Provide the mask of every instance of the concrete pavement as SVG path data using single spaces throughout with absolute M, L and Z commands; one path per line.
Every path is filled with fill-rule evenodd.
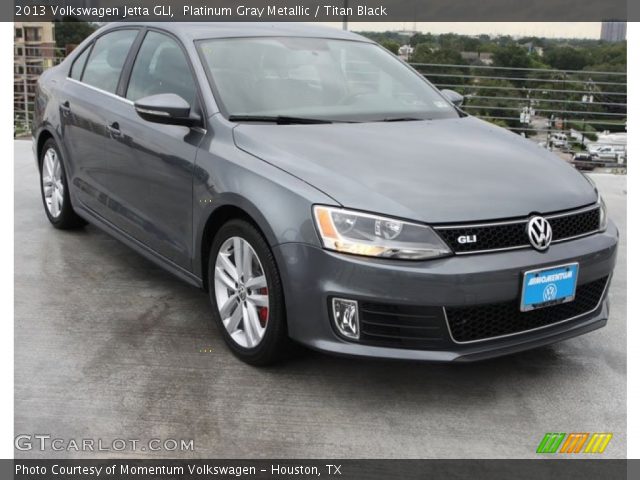
M 114 439 L 194 439 L 194 451 L 57 452 L 33 450 L 15 453 L 19 457 L 225 457 L 232 458 L 255 457 L 462 458 L 536 457 L 535 450 L 545 432 L 614 432 L 605 456 L 623 458 L 626 452 L 626 176 L 594 175 L 608 204 L 610 215 L 622 231 L 617 271 L 611 286 L 612 314 L 606 328 L 563 343 L 508 357 L 474 364 L 446 365 L 346 359 L 306 352 L 287 363 L 263 370 L 242 364 L 228 352 L 212 320 L 207 295 L 184 284 L 92 226 L 73 232 L 56 231 L 47 222 L 40 198 L 37 172 L 28 141 L 15 141 L 15 434 L 46 434 L 66 440 L 101 439 L 109 446 Z

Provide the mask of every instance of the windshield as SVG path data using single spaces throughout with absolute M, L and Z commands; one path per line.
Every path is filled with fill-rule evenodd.
M 457 117 L 458 113 L 438 92 L 419 75 L 381 47 L 369 43 L 331 39 L 292 37 L 270 37 L 266 38 L 236 38 L 203 40 L 197 44 L 223 111 L 230 117 L 271 117 L 282 116 L 341 121 L 372 121 L 446 118 Z

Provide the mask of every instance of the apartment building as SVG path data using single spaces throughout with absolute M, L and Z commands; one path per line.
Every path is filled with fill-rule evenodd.
M 627 26 L 626 22 L 606 21 L 601 23 L 601 34 L 600 39 L 604 41 L 611 42 L 617 42 L 626 40 L 626 36 Z
M 43 71 L 56 63 L 56 56 L 54 24 L 50 22 L 14 22 L 14 109 L 17 119 L 24 118 L 26 124 L 31 114 L 37 79 Z

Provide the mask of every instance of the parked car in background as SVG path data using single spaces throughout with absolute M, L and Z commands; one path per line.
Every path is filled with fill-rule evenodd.
M 592 156 L 596 159 L 601 160 L 610 160 L 615 161 L 620 154 L 624 154 L 625 148 L 620 146 L 601 146 L 591 151 Z
M 232 352 L 247 363 L 265 365 L 286 354 L 291 339 L 320 351 L 356 356 L 441 361 L 470 361 L 508 354 L 574 337 L 605 326 L 609 314 L 608 289 L 616 258 L 618 233 L 594 184 L 562 159 L 507 130 L 468 115 L 460 107 L 463 97 L 452 91 L 439 91 L 425 78 L 381 46 L 353 33 L 310 25 L 149 23 L 108 24 L 82 43 L 65 61 L 41 75 L 36 95 L 33 143 L 45 215 L 54 227 L 67 230 L 91 222 L 187 282 L 208 292 L 219 331 Z
M 566 134 L 560 133 L 553 133 L 551 136 L 551 142 L 554 147 L 559 148 L 565 148 L 569 146 L 568 138 Z
M 598 167 L 605 166 L 601 161 L 596 161 L 593 156 L 588 152 L 575 152 L 572 156 L 571 163 L 579 170 L 587 171 L 591 171 Z
M 576 152 L 572 155 L 572 159 L 575 161 L 591 161 L 593 160 L 593 156 L 588 152 Z
M 615 160 L 618 153 L 613 147 L 600 147 L 593 152 L 593 157 L 600 160 Z

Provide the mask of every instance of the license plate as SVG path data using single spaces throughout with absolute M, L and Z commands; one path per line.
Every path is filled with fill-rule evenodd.
M 579 266 L 577 262 L 570 264 L 529 271 L 524 273 L 520 310 L 527 311 L 573 301 L 575 296 Z

